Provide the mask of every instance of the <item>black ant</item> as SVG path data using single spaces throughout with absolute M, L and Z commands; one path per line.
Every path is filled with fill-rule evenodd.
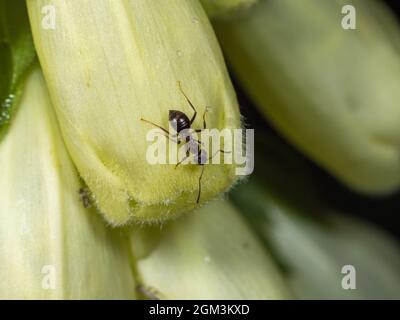
M 192 136 L 189 131 L 197 115 L 197 111 L 193 104 L 183 90 L 180 81 L 177 82 L 180 91 L 194 112 L 193 116 L 190 119 L 184 112 L 176 110 L 169 110 L 169 122 L 171 126 L 176 132 L 172 136 L 168 130 L 150 121 L 141 118 L 141 120 L 155 126 L 163 131 L 169 139 L 178 144 L 180 144 L 183 140 L 187 147 L 185 157 L 176 164 L 175 168 L 176 168 L 193 154 L 196 166 L 197 165 L 203 166 L 198 181 L 199 189 L 196 203 L 199 203 L 201 194 L 201 181 L 204 171 L 204 164 L 215 156 L 218 152 L 225 153 L 229 153 L 223 150 L 218 150 L 213 156 L 209 157 L 206 151 L 200 147 L 204 144 Z M 193 129 L 194 132 L 199 133 L 207 128 L 206 121 L 206 115 L 208 111 L 208 107 L 207 106 L 203 114 L 203 129 Z

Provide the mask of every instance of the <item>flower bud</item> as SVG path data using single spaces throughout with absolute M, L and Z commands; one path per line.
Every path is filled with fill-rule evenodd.
M 175 221 L 170 222 L 161 229 L 157 227 L 138 227 L 132 231 L 132 249 L 136 259 L 136 266 L 138 275 L 142 282 L 140 286 L 141 292 L 150 299 L 277 299 L 289 298 L 280 274 L 271 257 L 259 242 L 257 237 L 233 206 L 226 201 L 219 200 L 211 203 L 190 215 L 185 216 Z
M 215 23 L 220 42 L 234 71 L 262 111 L 275 126 L 294 144 L 331 173 L 355 190 L 372 194 L 381 194 L 393 191 L 400 186 L 400 107 L 400 54 L 399 47 L 400 35 L 398 23 L 381 2 L 368 0 L 332 1 L 306 0 L 302 1 L 286 0 L 269 0 L 260 2 L 237 17 Z M 357 15 L 342 14 L 344 5 L 352 5 Z M 356 30 L 344 29 L 349 18 L 355 20 Z
M 0 144 L 0 299 L 127 299 L 135 297 L 133 276 L 131 271 L 127 239 L 107 228 L 104 222 L 93 209 L 85 208 L 81 201 L 79 192 L 82 184 L 64 146 L 54 113 L 51 107 L 47 90 L 40 71 L 36 69 L 29 77 L 16 114 L 9 131 Z
M 182 92 L 187 95 L 197 111 L 197 117 L 191 127 L 201 130 L 206 106 L 210 108 L 205 117 L 208 129 L 240 128 L 240 118 L 237 101 L 216 39 L 207 17 L 198 1 L 165 0 L 105 1 L 90 0 L 82 1 L 51 1 L 57 16 L 54 30 L 45 30 L 41 27 L 42 7 L 48 4 L 48 0 L 33 0 L 27 2 L 35 44 L 67 147 L 80 174 L 92 192 L 96 205 L 112 225 L 120 225 L 130 221 L 158 221 L 170 218 L 196 207 L 201 169 L 199 165 L 185 165 L 177 168 L 173 165 L 151 165 L 146 157 L 149 144 L 146 137 L 150 130 L 157 129 L 150 122 L 169 130 L 169 110 L 178 110 L 184 112 L 190 120 L 195 113 Z M 201 182 L 201 203 L 226 190 L 235 180 L 235 166 L 231 164 L 206 166 Z M 177 81 L 181 83 L 182 91 L 178 89 Z

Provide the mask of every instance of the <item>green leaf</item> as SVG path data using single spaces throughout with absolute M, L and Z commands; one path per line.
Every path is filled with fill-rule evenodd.
M 36 55 L 30 30 L 28 17 L 25 2 L 20 0 L 14 1 L 0 0 L 0 139 L 1 139 L 10 123 L 13 116 L 25 77 L 28 71 L 35 60 Z

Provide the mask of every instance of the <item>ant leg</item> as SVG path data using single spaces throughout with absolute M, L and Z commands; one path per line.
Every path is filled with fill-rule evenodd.
M 217 150 L 213 155 L 208 158 L 208 161 L 211 161 L 219 152 L 222 153 L 231 153 L 231 151 L 219 150 Z
M 205 145 L 204 142 L 201 141 L 197 139 L 193 139 L 193 141 L 194 141 L 199 145 L 205 146 L 203 145 Z
M 179 81 L 177 81 L 178 86 L 180 91 L 184 96 L 189 104 L 193 110 L 194 111 L 194 115 L 192 117 L 190 121 L 190 123 L 191 125 L 194 121 L 197 115 L 197 111 L 193 104 L 183 90 L 181 86 L 181 82 Z
M 177 135 L 171 135 L 168 130 L 148 120 L 141 118 L 140 120 L 150 124 L 162 130 L 162 131 L 167 134 L 165 136 L 175 143 L 180 144 L 180 141 Z M 171 137 L 177 137 L 177 140 L 175 140 Z
M 206 107 L 204 112 L 203 115 L 203 129 L 199 129 L 193 130 L 197 133 L 201 132 L 201 131 L 206 129 L 207 128 L 206 121 L 206 115 L 208 111 L 209 107 Z
M 141 118 L 140 120 L 148 123 L 160 129 L 169 135 L 170 134 L 168 130 L 148 120 Z
M 181 160 L 175 165 L 175 169 L 187 159 L 190 157 L 190 150 L 188 149 L 187 148 L 185 157 Z
M 182 142 L 180 138 L 178 133 L 177 133 L 170 135 L 171 142 L 172 141 L 173 141 L 177 143 L 178 145 Z M 174 140 L 175 139 L 177 140 Z
M 204 165 L 202 165 L 202 169 L 198 182 L 199 187 L 198 190 L 198 194 L 196 202 L 198 204 L 200 200 L 201 192 L 201 181 L 204 171 L 204 167 L 205 169 Z
M 169 139 L 173 142 L 178 144 L 178 146 L 181 142 L 181 141 L 176 135 L 172 135 L 172 137 L 171 136 L 163 135 Z M 172 138 L 178 138 L 176 140 Z

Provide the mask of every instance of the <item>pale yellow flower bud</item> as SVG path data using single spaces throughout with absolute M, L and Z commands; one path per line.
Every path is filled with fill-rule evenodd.
M 85 208 L 81 201 L 79 192 L 82 184 L 64 146 L 43 78 L 39 70 L 35 70 L 29 77 L 18 110 L 9 131 L 0 143 L 0 299 L 86 299 L 115 298 L 126 299 L 135 298 L 134 289 L 135 285 L 130 267 L 128 244 L 122 236 L 111 231 L 93 209 Z
M 176 216 L 197 206 L 196 200 L 199 188 L 199 177 L 201 170 L 198 165 L 181 166 L 175 169 L 174 165 L 150 165 L 146 158 L 149 143 L 146 139 L 146 134 L 156 127 L 141 120 L 142 118 L 168 129 L 169 109 L 181 110 L 191 118 L 194 112 L 177 86 L 178 80 L 199 114 L 191 127 L 198 129 L 203 127 L 202 119 L 207 105 L 209 109 L 206 119 L 208 128 L 240 128 L 240 118 L 237 101 L 217 42 L 207 17 L 198 1 L 164 0 L 105 1 L 92 0 L 50 1 L 56 13 L 55 29 L 43 30 L 41 8 L 50 2 L 46 0 L 32 0 L 27 2 L 36 47 L 66 144 L 77 169 L 92 192 L 99 209 L 111 224 L 120 225 L 130 220 L 139 221 L 160 221 Z M 202 180 L 201 203 L 226 190 L 235 180 L 235 165 L 207 165 Z
M 358 0 L 301 0 L 269 0 L 260 2 L 235 18 L 218 21 L 215 25 L 220 41 L 233 70 L 266 116 L 293 143 L 313 159 L 346 184 L 359 191 L 375 194 L 391 192 L 400 186 L 400 41 L 399 25 L 395 18 L 380 1 Z M 354 19 L 356 30 L 346 29 L 348 19 Z M 348 9 L 342 11 L 345 5 L 352 5 L 356 14 L 350 17 Z
M 259 242 L 257 237 L 233 206 L 229 202 L 220 200 L 211 203 L 190 215 L 185 216 L 162 227 L 138 227 L 132 231 L 132 249 L 136 259 L 137 273 L 142 282 L 140 292 L 150 299 L 281 299 L 288 298 L 288 294 L 280 274 L 273 260 L 266 250 Z

